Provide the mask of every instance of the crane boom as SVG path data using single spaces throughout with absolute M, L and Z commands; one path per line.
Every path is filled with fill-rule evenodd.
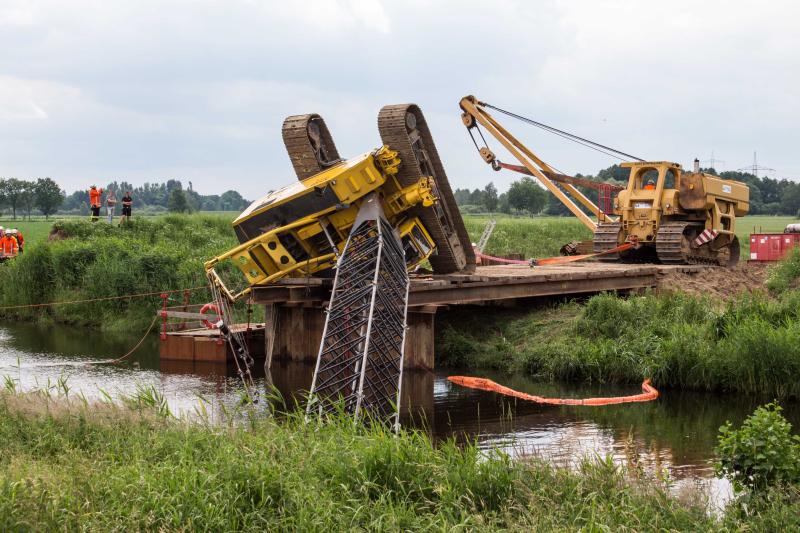
M 459 104 L 462 110 L 462 122 L 470 130 L 480 124 L 495 138 L 524 166 L 526 170 L 551 192 L 589 229 L 594 233 L 598 224 L 579 207 L 573 199 L 595 214 L 599 223 L 614 222 L 601 209 L 575 187 L 576 181 L 558 179 L 561 187 L 555 184 L 551 176 L 562 176 L 558 172 L 542 160 L 491 116 L 480 101 L 472 95 L 463 97 Z M 492 164 L 493 168 L 499 168 L 500 164 L 492 151 L 485 147 L 480 149 L 481 155 L 485 162 Z

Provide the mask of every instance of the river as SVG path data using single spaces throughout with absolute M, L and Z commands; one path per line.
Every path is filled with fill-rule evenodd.
M 664 389 L 656 402 L 595 407 L 572 407 L 539 405 L 453 385 L 446 379 L 449 374 L 477 374 L 448 368 L 434 372 L 405 372 L 402 423 L 423 428 L 436 440 L 453 437 L 459 440 L 475 439 L 483 449 L 501 448 L 516 456 L 539 456 L 557 464 L 575 467 L 585 456 L 611 457 L 621 464 L 638 464 L 648 472 L 664 471 L 673 482 L 673 491 L 698 488 L 708 496 L 711 507 L 718 507 L 731 497 L 730 484 L 714 478 L 711 464 L 718 429 L 727 419 L 737 424 L 765 400 L 736 394 L 721 395 Z M 43 327 L 25 324 L 7 324 L 0 327 L 0 379 L 13 379 L 20 390 L 43 389 L 65 379 L 71 394 L 82 394 L 90 400 L 136 394 L 138 388 L 152 386 L 162 393 L 173 413 L 191 415 L 202 410 L 213 418 L 239 401 L 242 388 L 234 368 L 213 364 L 159 361 L 157 335 L 147 339 L 133 357 L 119 365 L 81 365 L 83 361 L 111 359 L 126 353 L 137 339 L 114 339 L 86 330 L 62 326 Z M 541 383 L 522 375 L 480 374 L 517 390 L 545 396 L 566 397 L 610 396 L 639 393 L 639 387 L 582 386 Z M 258 386 L 266 390 L 271 382 L 289 406 L 310 386 L 313 365 L 275 362 L 269 377 L 262 370 L 256 373 Z M 800 411 L 794 403 L 786 405 L 786 414 L 796 427 L 800 421 Z

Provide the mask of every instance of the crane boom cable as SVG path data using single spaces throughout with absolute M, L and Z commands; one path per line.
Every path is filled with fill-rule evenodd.
M 630 159 L 628 160 L 646 161 L 638 157 L 576 135 L 542 123 L 515 113 L 494 106 L 485 102 L 480 102 L 483 106 L 491 109 L 503 114 L 539 128 L 586 147 L 621 160 Z

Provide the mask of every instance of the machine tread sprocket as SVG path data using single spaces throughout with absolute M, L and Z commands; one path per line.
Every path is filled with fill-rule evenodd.
M 282 128 L 282 137 L 291 162 L 299 180 L 304 180 L 341 161 L 333 139 L 322 117 L 317 114 L 292 115 L 285 119 Z
M 621 222 L 615 222 L 611 223 L 603 223 L 598 225 L 594 233 L 593 249 L 594 253 L 600 253 L 609 251 L 619 246 L 619 237 L 621 226 Z M 617 252 L 612 254 L 606 254 L 598 257 L 599 260 L 605 262 L 616 262 L 620 260 L 620 256 Z
M 698 264 L 707 263 L 711 264 L 715 262 L 707 258 L 691 254 L 684 236 L 687 229 L 694 228 L 701 228 L 702 224 L 696 222 L 684 221 L 665 221 L 660 224 L 656 238 L 656 250 L 659 261 L 664 264 Z
M 430 176 L 434 177 L 435 187 L 434 193 L 440 200 L 433 209 L 418 207 L 413 209 L 413 214 L 419 216 L 437 246 L 437 252 L 429 260 L 435 273 L 449 273 L 464 270 L 475 270 L 475 256 L 468 233 L 458 209 L 451 187 L 424 117 L 419 107 L 414 104 L 385 105 L 378 115 L 378 126 L 382 142 L 390 148 L 399 152 L 402 163 L 397 177 L 402 186 L 414 185 L 421 177 Z

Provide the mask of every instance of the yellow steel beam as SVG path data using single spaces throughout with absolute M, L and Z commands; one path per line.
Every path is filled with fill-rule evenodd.
M 483 126 L 491 134 L 551 192 L 588 228 L 593 232 L 598 224 L 587 215 L 557 186 L 543 172 L 558 174 L 555 170 L 537 156 L 483 109 L 478 107 L 479 103 L 474 97 L 463 97 L 460 103 L 461 108 Z M 582 204 L 596 214 L 600 223 L 612 220 L 608 217 L 590 200 L 571 184 L 562 184 L 565 190 Z

